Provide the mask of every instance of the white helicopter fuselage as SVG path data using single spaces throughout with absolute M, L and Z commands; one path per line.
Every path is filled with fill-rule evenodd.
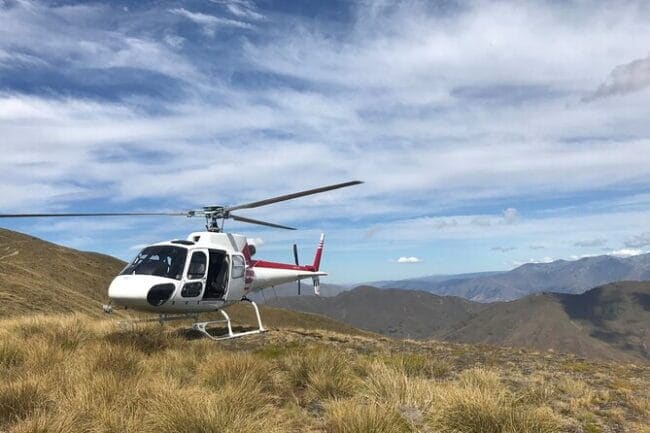
M 323 247 L 323 234 L 319 242 L 313 264 L 304 266 L 252 259 L 255 251 L 254 246 L 249 245 L 245 236 L 235 234 L 206 231 L 191 233 L 186 240 L 175 240 L 152 245 L 142 250 L 138 255 L 112 282 L 107 293 L 113 305 L 136 310 L 166 314 L 174 313 L 183 314 L 216 311 L 245 299 L 249 293 L 280 284 L 311 278 L 317 291 L 319 277 L 327 274 L 318 270 Z

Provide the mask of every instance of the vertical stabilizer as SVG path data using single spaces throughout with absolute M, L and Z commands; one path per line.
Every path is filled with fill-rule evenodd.
M 323 248 L 324 242 L 324 233 L 322 233 L 316 251 L 313 264 L 314 271 L 318 271 L 320 265 Z

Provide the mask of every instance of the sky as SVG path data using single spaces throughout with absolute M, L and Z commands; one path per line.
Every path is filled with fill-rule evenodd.
M 239 213 L 248 217 L 299 227 L 298 231 L 275 230 L 228 221 L 225 229 L 254 238 L 261 259 L 292 261 L 291 244 L 298 243 L 302 260 L 310 262 L 321 231 L 327 234 L 322 266 L 330 275 L 326 282 L 343 283 L 515 268 L 519 264 L 606 254 L 625 256 L 650 252 L 650 5 L 642 1 L 348 1 L 229 0 L 72 2 L 68 1 L 0 0 L 0 212 L 178 211 L 216 204 L 230 205 L 357 178 L 364 185 Z M 1 220 L 0 225 L 74 248 L 101 252 L 128 260 L 141 246 L 203 229 L 203 220 L 179 217 L 50 220 Z

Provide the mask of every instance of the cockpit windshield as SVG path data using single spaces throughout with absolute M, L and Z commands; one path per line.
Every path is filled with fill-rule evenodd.
M 188 249 L 182 247 L 163 245 L 161 246 L 151 246 L 142 250 L 131 263 L 124 268 L 120 275 L 127 275 L 131 274 L 140 275 L 150 275 L 181 280 Z

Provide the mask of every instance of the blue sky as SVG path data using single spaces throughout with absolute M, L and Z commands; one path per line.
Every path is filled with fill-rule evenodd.
M 462 2 L 374 1 L 308 2 L 263 0 L 129 1 L 96 2 L 0 0 L 0 212 L 184 210 L 210 204 L 231 204 L 353 179 L 366 181 L 362 186 L 241 213 L 247 216 L 301 227 L 297 232 L 270 230 L 229 222 L 226 228 L 258 239 L 260 257 L 291 261 L 291 243 L 298 242 L 304 260 L 311 259 L 320 231 L 327 233 L 324 267 L 331 273 L 330 282 L 349 282 L 512 268 L 522 263 L 599 254 L 631 255 L 650 250 L 650 9 L 645 2 Z M 200 219 L 3 220 L 1 225 L 83 250 L 93 250 L 129 259 L 142 244 L 183 236 L 202 227 Z

